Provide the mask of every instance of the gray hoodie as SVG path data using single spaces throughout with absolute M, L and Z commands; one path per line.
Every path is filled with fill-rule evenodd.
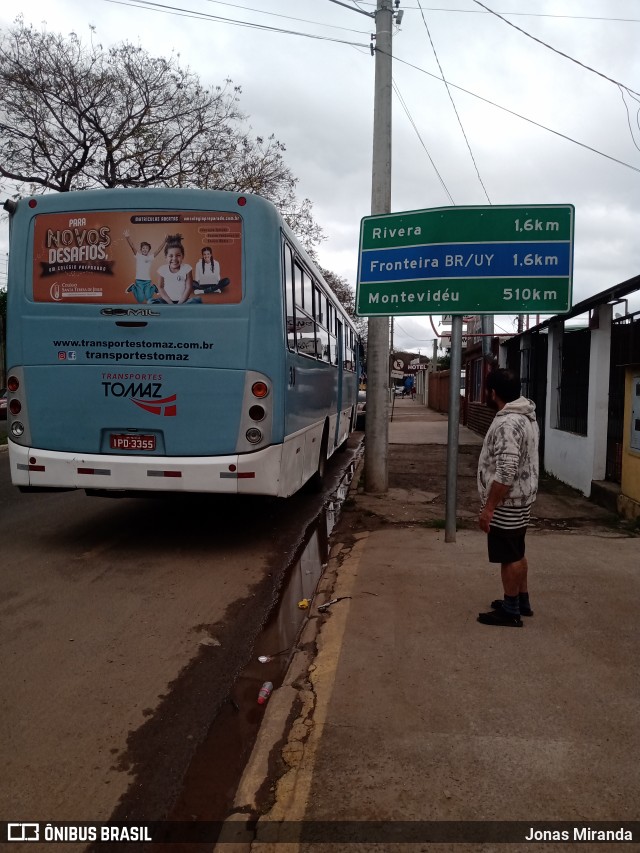
M 528 506 L 535 501 L 538 487 L 539 467 L 538 449 L 539 439 L 539 431 L 535 414 L 535 404 L 522 396 L 516 400 L 505 405 L 496 415 L 485 437 L 478 464 L 477 480 L 482 506 L 486 503 L 491 484 L 494 480 L 512 487 L 502 503 L 506 506 L 521 507 Z

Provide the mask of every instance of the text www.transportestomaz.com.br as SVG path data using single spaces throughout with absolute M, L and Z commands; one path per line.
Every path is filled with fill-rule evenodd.
M 83 340 L 53 340 L 54 347 L 67 351 L 84 348 L 90 348 L 85 350 L 86 360 L 103 361 L 189 361 L 189 353 L 167 352 L 165 350 L 206 350 L 213 349 L 214 344 L 206 341 L 198 342 L 159 342 L 135 340 L 131 341 L 98 341 L 81 339 Z

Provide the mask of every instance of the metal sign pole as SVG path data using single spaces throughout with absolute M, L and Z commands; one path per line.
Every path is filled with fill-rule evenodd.
M 446 487 L 445 543 L 456 543 L 457 472 L 459 439 L 460 385 L 462 346 L 462 335 L 463 315 L 457 314 L 452 316 L 449 400 L 448 437 Z

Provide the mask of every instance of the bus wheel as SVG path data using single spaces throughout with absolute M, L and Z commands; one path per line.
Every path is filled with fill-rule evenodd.
M 308 482 L 309 491 L 318 492 L 322 491 L 326 471 L 328 443 L 328 425 L 325 424 L 319 454 L 317 471 L 312 476 Z

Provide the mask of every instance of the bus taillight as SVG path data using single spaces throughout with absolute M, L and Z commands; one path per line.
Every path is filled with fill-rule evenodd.
M 263 407 L 259 405 L 253 405 L 249 410 L 249 415 L 252 420 L 256 421 L 260 421 L 264 419 L 266 413 Z
M 9 410 L 12 415 L 18 415 L 20 412 L 22 407 L 20 401 L 16 399 L 12 399 L 9 403 Z
M 265 382 L 255 382 L 252 386 L 252 392 L 255 397 L 260 398 L 264 398 L 268 395 L 269 391 L 268 387 Z
M 18 378 L 14 375 L 10 375 L 7 380 L 7 387 L 10 392 L 16 392 L 20 385 Z

